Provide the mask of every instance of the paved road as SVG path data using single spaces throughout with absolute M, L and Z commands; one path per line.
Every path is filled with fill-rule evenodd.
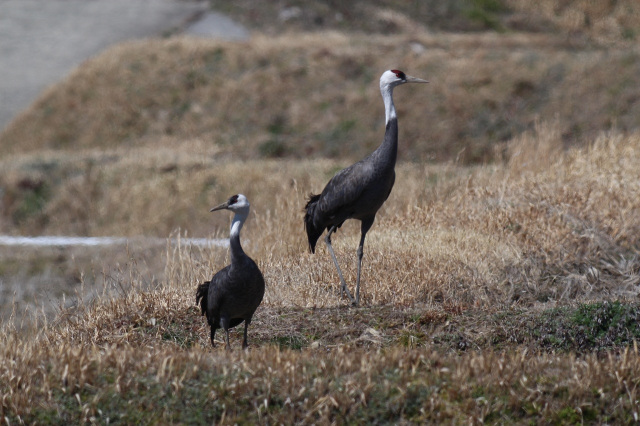
M 129 39 L 158 36 L 178 30 L 197 35 L 230 38 L 248 38 L 248 32 L 225 17 L 214 13 L 205 13 L 209 7 L 207 1 L 191 0 L 0 0 L 0 132 L 14 116 L 33 102 L 42 90 L 65 77 L 71 70 L 88 58 L 98 53 L 110 45 Z
M 168 239 L 164 238 L 142 237 L 127 238 L 125 237 L 90 237 L 68 236 L 39 236 L 31 237 L 0 235 L 0 246 L 41 248 L 44 247 L 69 247 L 73 246 L 86 247 L 111 246 L 123 246 L 135 243 L 156 245 L 160 246 L 165 245 L 169 242 L 174 245 L 209 247 L 214 246 L 227 247 L 229 244 L 229 240 L 225 238 L 219 239 L 197 238 L 182 238 L 178 239 L 174 238 Z

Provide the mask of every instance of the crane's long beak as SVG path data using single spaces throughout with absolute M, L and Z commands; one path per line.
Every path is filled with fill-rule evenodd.
M 411 83 L 430 83 L 426 80 L 425 80 L 411 76 L 406 75 L 406 82 Z
M 229 204 L 229 202 L 227 201 L 213 208 L 209 211 L 212 212 L 228 208 Z

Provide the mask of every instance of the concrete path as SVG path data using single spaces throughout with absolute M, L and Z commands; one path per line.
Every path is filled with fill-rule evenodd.
M 22 110 L 29 106 L 45 88 L 62 79 L 73 69 L 85 60 L 113 44 L 131 39 L 160 36 L 179 31 L 198 35 L 237 39 L 248 37 L 248 31 L 221 15 L 208 12 L 208 1 L 168 0 L 0 0 L 0 131 Z
M 0 235 L 0 246 L 41 248 L 42 247 L 68 247 L 73 246 L 86 247 L 109 246 L 123 246 L 133 243 L 162 246 L 168 243 L 174 245 L 209 247 L 215 246 L 226 247 L 230 244 L 228 239 L 189 238 L 172 239 L 147 237 L 135 237 L 131 238 L 121 237 L 89 237 L 67 236 L 36 236 L 32 237 Z

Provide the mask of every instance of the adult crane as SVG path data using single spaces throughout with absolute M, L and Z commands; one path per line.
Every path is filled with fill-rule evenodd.
M 317 195 L 311 194 L 305 208 L 304 222 L 310 250 L 314 254 L 317 241 L 326 228 L 327 232 L 325 240 L 339 275 L 343 291 L 347 294 L 355 306 L 359 305 L 361 268 L 365 236 L 373 224 L 377 212 L 389 196 L 395 181 L 395 168 L 398 140 L 398 123 L 392 95 L 394 87 L 407 83 L 426 83 L 428 81 L 409 76 L 398 70 L 386 70 L 380 78 L 380 89 L 385 108 L 386 126 L 384 140 L 375 151 L 363 159 L 337 173 L 327 184 L 321 193 Z M 358 261 L 355 300 L 348 289 L 331 244 L 331 235 L 348 219 L 357 219 L 361 221 L 361 237 L 357 252 Z
M 250 211 L 250 205 L 246 197 L 240 193 L 232 196 L 225 202 L 211 209 L 211 212 L 224 209 L 234 212 L 230 234 L 230 244 L 231 264 L 217 272 L 212 279 L 198 286 L 196 293 L 196 305 L 200 304 L 202 314 L 206 316 L 210 329 L 211 346 L 215 347 L 214 339 L 216 330 L 221 327 L 225 333 L 226 350 L 230 350 L 229 335 L 229 329 L 244 322 L 244 337 L 242 345 L 243 350 L 247 348 L 247 331 L 253 315 L 263 299 L 265 288 L 265 282 L 262 274 L 255 262 L 243 251 L 240 242 L 240 231 Z

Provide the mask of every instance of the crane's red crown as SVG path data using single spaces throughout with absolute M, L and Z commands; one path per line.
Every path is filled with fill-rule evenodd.
M 403 80 L 407 79 L 406 78 L 406 74 L 402 71 L 393 69 L 390 71 L 392 72 L 399 78 Z

